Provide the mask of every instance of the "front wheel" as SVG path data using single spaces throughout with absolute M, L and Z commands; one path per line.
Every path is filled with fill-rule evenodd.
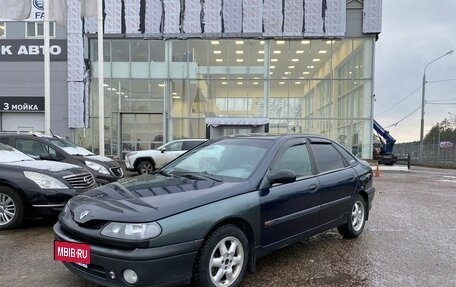
M 338 227 L 338 230 L 340 234 L 347 238 L 355 238 L 359 236 L 362 232 L 364 228 L 366 219 L 366 204 L 364 198 L 359 194 L 357 194 L 354 199 L 353 203 L 352 203 L 350 212 L 348 215 L 347 223 Z
M 140 175 L 145 174 L 149 174 L 153 172 L 154 170 L 154 166 L 153 162 L 152 162 L 148 160 L 142 160 L 138 165 L 137 171 Z
M 249 257 L 248 244 L 248 240 L 243 232 L 236 225 L 225 225 L 216 230 L 205 242 L 195 265 L 194 280 L 196 286 L 209 287 L 226 287 L 239 286 L 243 278 Z
M 19 194 L 13 189 L 9 187 L 5 186 L 0 186 L 0 229 L 7 229 L 14 228 L 20 226 L 23 222 L 25 218 L 25 210 L 23 202 Z

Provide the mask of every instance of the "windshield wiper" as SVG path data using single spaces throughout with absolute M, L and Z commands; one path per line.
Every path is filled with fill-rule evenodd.
M 209 179 L 217 182 L 221 182 L 222 180 L 219 179 L 214 176 L 211 175 L 206 172 L 202 173 L 198 172 L 178 172 L 173 174 L 177 175 L 175 176 L 180 176 L 185 177 L 190 179 L 201 180 L 205 180 Z
M 162 170 L 157 170 L 152 173 L 153 174 L 159 174 L 167 177 L 171 177 L 172 175 Z

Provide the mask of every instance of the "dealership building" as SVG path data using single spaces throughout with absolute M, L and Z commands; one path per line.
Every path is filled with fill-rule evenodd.
M 262 126 L 271 133 L 306 133 L 321 134 L 337 140 L 361 158 L 372 158 L 373 87 L 375 42 L 381 30 L 381 0 L 204 0 L 136 0 L 132 1 L 104 0 L 104 117 L 105 155 L 121 156 L 131 150 L 153 148 L 172 139 L 211 137 L 209 127 L 219 127 L 219 134 L 247 133 L 257 131 L 256 127 Z M 56 55 L 51 55 L 51 130 L 66 135 L 95 152 L 99 150 L 98 64 L 97 17 L 80 18 L 80 0 L 68 0 L 67 28 L 56 25 L 51 45 Z M 16 53 L 7 60 L 2 53 L 0 99 L 16 100 L 16 106 L 28 104 L 27 98 L 43 98 L 41 87 L 43 63 Z M 44 114 L 38 103 L 37 110 L 0 110 L 2 131 L 23 129 L 31 125 L 35 131 L 43 130 Z M 0 22 L 1 45 L 15 40 L 11 37 L 36 21 L 23 22 Z M 37 38 L 30 39 L 22 32 L 24 39 L 33 46 Z

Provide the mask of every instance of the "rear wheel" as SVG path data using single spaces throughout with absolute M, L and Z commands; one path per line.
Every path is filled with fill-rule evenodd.
M 359 193 L 355 197 L 348 215 L 347 223 L 338 227 L 338 230 L 340 234 L 347 238 L 355 238 L 359 236 L 362 232 L 364 228 L 366 219 L 366 204 L 364 199 Z
M 153 162 L 149 160 L 143 160 L 138 164 L 137 171 L 140 174 L 149 174 L 151 173 L 155 170 Z
M 0 186 L 0 229 L 8 229 L 17 227 L 22 224 L 25 218 L 25 213 L 24 204 L 20 196 L 13 188 L 5 186 Z
M 243 232 L 236 225 L 225 225 L 216 230 L 205 242 L 195 266 L 194 280 L 196 286 L 209 287 L 218 287 L 239 286 L 243 278 L 248 260 L 248 240 Z

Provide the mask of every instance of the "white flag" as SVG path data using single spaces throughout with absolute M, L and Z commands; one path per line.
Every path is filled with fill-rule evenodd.
M 4 18 L 14 20 L 24 20 L 29 18 L 31 10 L 31 5 L 32 1 L 30 0 L 0 0 L 0 18 Z
M 66 0 L 48 0 L 49 4 L 50 16 L 49 15 L 50 20 L 56 21 L 57 25 L 66 26 L 67 20 L 67 14 L 68 8 Z M 97 16 L 97 2 L 100 0 L 81 0 L 81 16 L 84 17 Z M 0 0 L 1 2 L 5 0 Z
M 99 0 L 81 0 L 82 2 L 82 6 L 81 13 L 82 11 L 82 16 L 85 17 L 97 16 L 97 4 Z
M 67 22 L 67 11 L 68 9 L 66 0 L 43 0 L 45 1 L 49 1 L 49 19 L 56 22 L 57 24 L 62 26 L 66 26 Z

